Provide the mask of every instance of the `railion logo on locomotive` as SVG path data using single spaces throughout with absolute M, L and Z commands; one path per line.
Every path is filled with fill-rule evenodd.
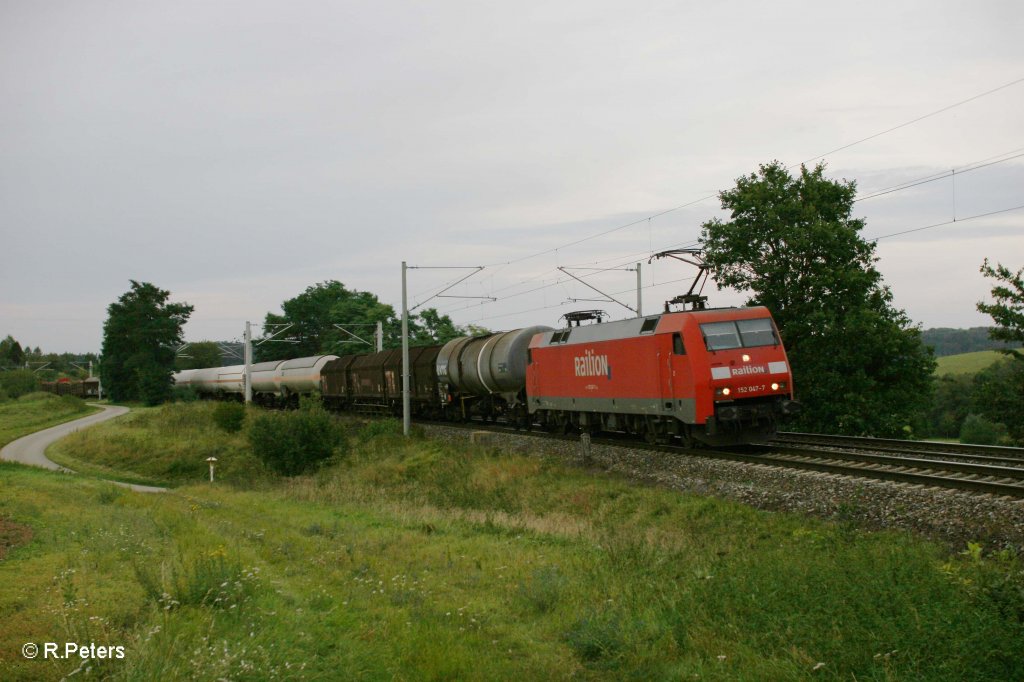
M 611 380 L 611 371 L 607 355 L 595 355 L 592 350 L 586 350 L 583 356 L 574 356 L 575 377 L 588 377 L 605 376 Z

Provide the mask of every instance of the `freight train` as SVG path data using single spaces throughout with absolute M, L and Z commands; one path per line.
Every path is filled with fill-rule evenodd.
M 40 387 L 41 391 L 52 393 L 59 395 L 70 395 L 86 399 L 95 399 L 100 397 L 100 380 L 96 377 L 92 377 L 82 380 L 75 380 L 67 378 L 63 378 L 50 382 L 41 382 Z
M 621 321 L 555 329 L 539 326 L 499 333 L 457 338 L 443 345 L 410 348 L 410 400 L 413 416 L 432 419 L 504 421 L 522 428 L 540 427 L 552 431 L 621 432 L 656 442 L 723 445 L 759 440 L 772 435 L 781 419 L 800 410 L 793 393 L 792 377 L 786 353 L 769 311 L 761 306 L 672 312 Z M 402 404 L 402 352 L 397 349 L 370 354 L 338 356 L 328 355 L 254 364 L 251 368 L 252 400 L 265 406 L 296 403 L 300 395 L 318 392 L 325 405 L 336 410 L 401 414 Z M 244 365 L 183 371 L 173 375 L 177 386 L 190 386 L 203 396 L 241 396 L 244 392 Z

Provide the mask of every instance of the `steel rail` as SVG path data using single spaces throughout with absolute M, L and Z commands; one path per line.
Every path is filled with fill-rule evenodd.
M 915 458 L 854 452 L 811 449 L 809 448 L 780 447 L 773 445 L 756 445 L 751 447 L 767 450 L 772 453 L 789 454 L 797 456 L 839 459 L 881 465 L 940 471 L 945 471 L 991 477 L 1020 479 L 1024 480 L 1024 466 L 1012 467 L 963 462 Z
M 835 464 L 834 460 L 843 458 L 843 453 L 818 451 L 815 455 L 800 455 L 807 458 L 795 459 L 787 455 L 778 456 L 742 453 L 737 451 L 701 450 L 699 456 L 709 457 L 762 465 L 767 465 L 837 474 L 858 478 L 868 478 L 903 483 L 968 491 L 1020 498 L 1024 498 L 1024 485 L 957 477 L 951 477 L 885 468 L 869 468 L 862 466 Z M 696 452 L 678 448 L 674 451 L 692 452 Z
M 1024 498 L 1024 468 L 1007 467 L 916 459 L 863 454 L 858 452 L 788 448 L 779 453 L 780 447 L 769 444 L 747 446 L 746 450 L 711 448 L 687 448 L 676 445 L 654 444 L 611 437 L 594 437 L 591 444 L 652 451 L 692 457 L 702 457 L 758 465 L 804 470 L 900 483 L 1019 498 Z M 428 422 L 449 427 L 527 436 L 551 440 L 578 441 L 578 435 L 553 434 L 540 430 L 521 430 L 500 424 L 468 423 L 464 424 L 454 423 L 440 424 Z M 998 477 L 1005 481 L 983 480 L 921 472 L 922 469 L 934 471 L 954 471 L 962 475 Z M 836 461 L 847 459 L 858 464 L 841 464 Z M 1004 479 L 1012 479 L 1021 483 L 1007 483 Z
M 793 432 L 778 432 L 772 443 L 807 443 L 835 444 L 850 448 L 900 452 L 916 452 L 940 456 L 963 456 L 978 459 L 996 459 L 1006 461 L 1024 461 L 1024 448 L 1000 446 L 972 445 L 931 441 L 919 441 Z

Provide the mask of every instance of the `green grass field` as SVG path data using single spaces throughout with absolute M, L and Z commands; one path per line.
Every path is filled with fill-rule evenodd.
M 90 478 L 64 476 L 11 464 L 0 465 L 0 517 L 8 527 L 32 530 L 0 563 L 0 679 L 214 679 L 528 680 L 553 678 L 673 680 L 1001 680 L 1024 679 L 1024 576 L 1019 559 L 1007 552 L 983 558 L 978 547 L 950 557 L 938 546 L 901 533 L 877 533 L 650 487 L 539 457 L 505 455 L 475 445 L 455 449 L 421 438 L 403 440 L 394 424 L 351 430 L 352 455 L 314 475 L 285 479 L 247 470 L 243 439 L 209 429 L 208 405 L 176 405 L 101 425 L 72 437 L 63 449 L 107 467 L 179 486 L 167 494 L 141 495 Z M 119 660 L 25 660 L 20 652 L 24 642 L 76 642 L 125 647 Z M 238 454 L 222 481 L 212 485 L 193 478 L 193 460 L 209 452 Z
M 40 392 L 27 394 L 18 399 L 0 403 L 0 448 L 16 439 L 34 432 L 99 411 L 98 408 L 91 407 L 78 398 L 67 396 L 59 397 L 53 394 Z
M 948 356 L 937 358 L 938 365 L 935 372 L 936 376 L 959 375 L 972 375 L 1003 359 L 1007 356 L 997 351 L 989 350 Z

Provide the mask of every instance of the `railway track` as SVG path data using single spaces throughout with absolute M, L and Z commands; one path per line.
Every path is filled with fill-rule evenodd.
M 878 439 L 862 439 L 809 434 L 780 434 L 779 438 L 768 443 L 732 448 L 687 448 L 671 445 L 656 445 L 608 437 L 592 438 L 593 444 L 657 451 L 680 456 L 695 456 L 746 463 L 757 466 L 771 466 L 836 474 L 845 476 L 1024 499 L 1024 453 L 1014 448 L 1001 448 L 999 456 L 980 455 L 974 447 L 940 443 L 911 443 Z M 499 425 L 485 425 L 477 423 L 464 426 L 468 429 L 578 441 L 579 435 L 560 436 L 534 431 L 526 432 Z
M 702 455 L 748 462 L 754 464 L 771 465 L 911 484 L 1019 498 L 1024 498 L 1024 461 L 1018 460 L 1017 466 L 1011 466 L 906 456 L 908 455 L 872 454 L 857 450 L 845 450 L 766 444 L 749 446 L 747 452 L 731 451 Z
M 833 446 L 848 450 L 863 450 L 896 454 L 901 453 L 911 453 L 921 456 L 934 457 L 991 463 L 1024 463 L 1024 448 L 976 445 L 969 445 L 931 441 L 915 441 L 789 432 L 780 432 L 770 443 L 780 445 L 808 445 Z

